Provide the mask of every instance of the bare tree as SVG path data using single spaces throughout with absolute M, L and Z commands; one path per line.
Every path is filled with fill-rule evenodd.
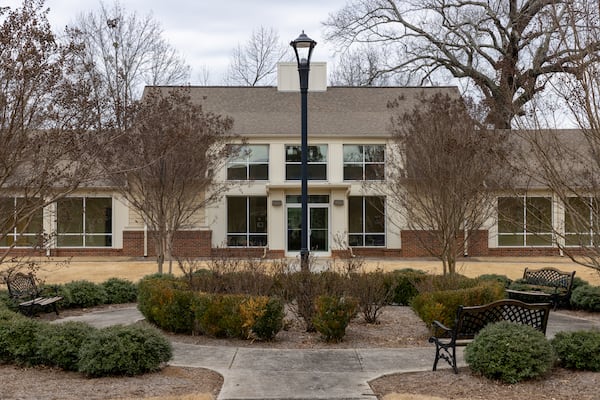
M 380 72 L 383 66 L 383 61 L 385 57 L 374 46 L 362 46 L 357 49 L 350 49 L 339 56 L 330 77 L 331 84 L 337 86 L 383 86 L 389 84 L 390 80 L 388 76 L 383 76 Z
M 252 86 L 263 85 L 273 85 L 276 79 L 277 63 L 284 60 L 286 56 L 290 54 L 287 47 L 280 42 L 278 32 L 272 28 L 266 28 L 262 26 L 253 30 L 250 39 L 243 45 L 240 44 L 233 50 L 226 78 L 226 82 L 230 85 Z
M 134 101 L 140 98 L 144 85 L 161 85 L 184 84 L 188 82 L 190 70 L 178 53 L 164 38 L 161 26 L 150 14 L 140 18 L 135 12 L 127 12 L 117 0 L 110 6 L 101 1 L 99 10 L 80 15 L 75 23 L 66 30 L 71 40 L 83 46 L 82 63 L 93 66 L 97 84 L 95 92 L 100 96 L 112 99 L 111 113 L 118 126 L 122 127 L 122 113 Z
M 61 45 L 56 42 L 47 19 L 48 10 L 44 8 L 44 0 L 25 0 L 19 9 L 0 8 L 0 209 L 0 245 L 6 248 L 0 252 L 0 261 L 5 260 L 14 246 L 44 246 L 42 211 L 45 206 L 67 195 L 93 177 L 95 163 L 96 135 L 99 120 L 95 101 L 90 96 L 91 83 L 77 60 L 79 48 L 71 44 Z
M 529 102 L 542 91 L 553 74 L 575 74 L 577 65 L 590 65 L 599 62 L 600 43 L 596 39 L 585 42 L 583 47 L 573 46 L 573 38 L 577 33 L 573 31 L 572 13 L 567 12 L 568 7 L 599 15 L 598 7 L 589 7 L 593 2 L 589 0 L 517 0 L 495 1 L 442 0 L 353 0 L 326 21 L 327 37 L 345 46 L 367 43 L 378 45 L 387 57 L 387 64 L 380 68 L 379 75 L 394 73 L 415 74 L 424 82 L 441 73 L 473 82 L 487 103 L 489 110 L 487 121 L 497 128 L 510 129 L 513 118 L 524 113 Z
M 456 258 L 463 254 L 468 243 L 492 214 L 494 197 L 493 189 L 502 183 L 501 175 L 498 171 L 499 161 L 504 155 L 504 141 L 501 134 L 483 129 L 468 113 L 464 101 L 440 94 L 430 97 L 421 97 L 413 109 L 394 118 L 394 140 L 398 150 L 398 159 L 386 164 L 390 174 L 385 190 L 389 205 L 401 215 L 408 229 L 416 232 L 423 248 L 442 261 L 444 273 L 456 273 Z M 401 100 L 392 105 L 397 106 Z
M 544 125 L 543 121 L 522 134 L 523 141 L 529 148 L 528 159 L 521 160 L 533 182 L 549 188 L 561 205 L 564 216 L 556 225 L 553 233 L 556 245 L 574 261 L 600 271 L 600 65 L 587 63 L 582 60 L 574 64 L 575 75 L 552 82 L 556 87 L 565 105 L 563 118 L 571 117 L 580 128 L 576 130 L 552 130 L 538 128 Z M 588 48 L 589 44 L 600 41 L 600 22 L 598 10 L 600 3 L 589 2 L 588 9 L 573 7 L 565 9 L 572 24 L 569 29 L 558 32 L 576 48 L 580 50 Z
M 172 272 L 173 243 L 176 232 L 191 225 L 202 209 L 219 198 L 225 185 L 215 181 L 215 175 L 226 161 L 232 148 L 225 145 L 235 137 L 229 133 L 233 120 L 203 111 L 202 107 L 192 102 L 188 89 L 182 88 L 162 91 L 158 88 L 148 88 L 143 100 L 133 112 L 132 126 L 107 149 L 105 162 L 111 181 L 128 201 L 131 207 L 139 213 L 147 225 L 156 248 L 158 271 L 162 273 L 165 258 L 169 259 L 169 272 Z

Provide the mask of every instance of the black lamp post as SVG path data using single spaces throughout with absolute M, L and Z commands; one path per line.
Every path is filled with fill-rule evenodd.
M 299 37 L 290 43 L 294 50 L 296 56 L 299 74 L 301 98 L 301 249 L 300 253 L 301 257 L 301 271 L 309 271 L 308 225 L 308 170 L 307 166 L 308 160 L 307 117 L 307 102 L 310 62 L 313 50 L 317 43 L 311 39 L 302 31 Z

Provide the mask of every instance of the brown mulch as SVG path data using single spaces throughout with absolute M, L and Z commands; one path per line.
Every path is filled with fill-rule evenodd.
M 134 377 L 123 377 L 88 379 L 80 374 L 42 368 L 21 368 L 13 366 L 0 366 L 0 398 L 5 399 L 114 399 L 134 399 L 145 398 L 178 399 L 185 394 L 203 394 L 209 397 L 191 397 L 195 399 L 216 398 L 224 379 L 215 372 L 199 368 L 167 367 L 160 372 Z M 510 385 L 498 383 L 472 374 L 467 368 L 463 368 L 457 376 L 448 370 L 429 372 L 394 374 L 376 379 L 370 383 L 378 398 L 387 400 L 468 399 L 504 400 L 508 399 L 575 400 L 600 399 L 597 386 L 600 379 L 599 373 L 566 371 L 557 367 L 546 379 Z M 384 348 L 428 346 L 427 340 L 429 333 L 423 322 L 407 307 L 384 307 L 378 325 L 365 324 L 359 317 L 350 323 L 344 342 L 337 344 L 324 343 L 317 333 L 306 333 L 302 325 L 289 314 L 286 320 L 286 329 L 280 332 L 273 342 L 246 341 L 234 339 L 216 339 L 203 336 L 168 335 L 171 340 L 204 345 L 219 345 L 223 346 L 313 349 L 324 348 Z M 60 317 L 98 310 L 97 308 L 88 310 L 65 310 Z M 589 314 L 580 312 L 560 311 L 589 319 Z M 44 319 L 54 319 L 53 315 L 44 315 Z M 592 314 L 590 318 L 599 318 L 599 314 Z

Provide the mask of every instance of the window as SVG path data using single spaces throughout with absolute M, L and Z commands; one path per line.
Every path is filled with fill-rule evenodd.
M 344 180 L 383 180 L 385 176 L 385 145 L 343 145 L 344 169 Z
M 594 236 L 598 234 L 599 222 L 598 215 L 600 203 L 600 199 L 588 197 L 573 197 L 567 199 L 565 203 L 565 245 L 570 246 L 594 246 Z
M 233 247 L 263 247 L 267 245 L 267 197 L 227 197 L 227 245 Z
M 314 146 L 308 146 L 308 180 L 327 180 L 327 145 L 318 145 Z M 288 145 L 286 148 L 286 180 L 301 180 L 301 146 L 294 146 Z
M 385 246 L 385 199 L 382 197 L 357 197 L 351 196 L 349 199 L 348 216 L 349 236 L 349 246 L 356 247 L 364 247 Z
M 500 197 L 498 200 L 498 246 L 548 246 L 552 245 L 552 200 L 548 197 Z
M 57 245 L 60 247 L 108 247 L 112 246 L 112 198 L 66 198 L 57 202 Z
M 268 180 L 269 156 L 269 145 L 248 145 L 240 147 L 239 152 L 236 157 L 231 159 L 228 163 L 227 170 L 227 180 Z
M 0 198 L 0 225 L 2 230 L 0 236 L 0 246 L 5 247 L 15 246 L 22 247 L 31 247 L 41 244 L 43 229 L 43 210 L 39 201 L 35 199 L 26 200 L 22 198 Z

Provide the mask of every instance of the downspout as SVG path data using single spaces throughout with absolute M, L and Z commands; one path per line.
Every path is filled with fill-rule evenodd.
M 145 259 L 148 255 L 148 228 L 146 222 L 144 225 L 144 243 L 143 256 Z

